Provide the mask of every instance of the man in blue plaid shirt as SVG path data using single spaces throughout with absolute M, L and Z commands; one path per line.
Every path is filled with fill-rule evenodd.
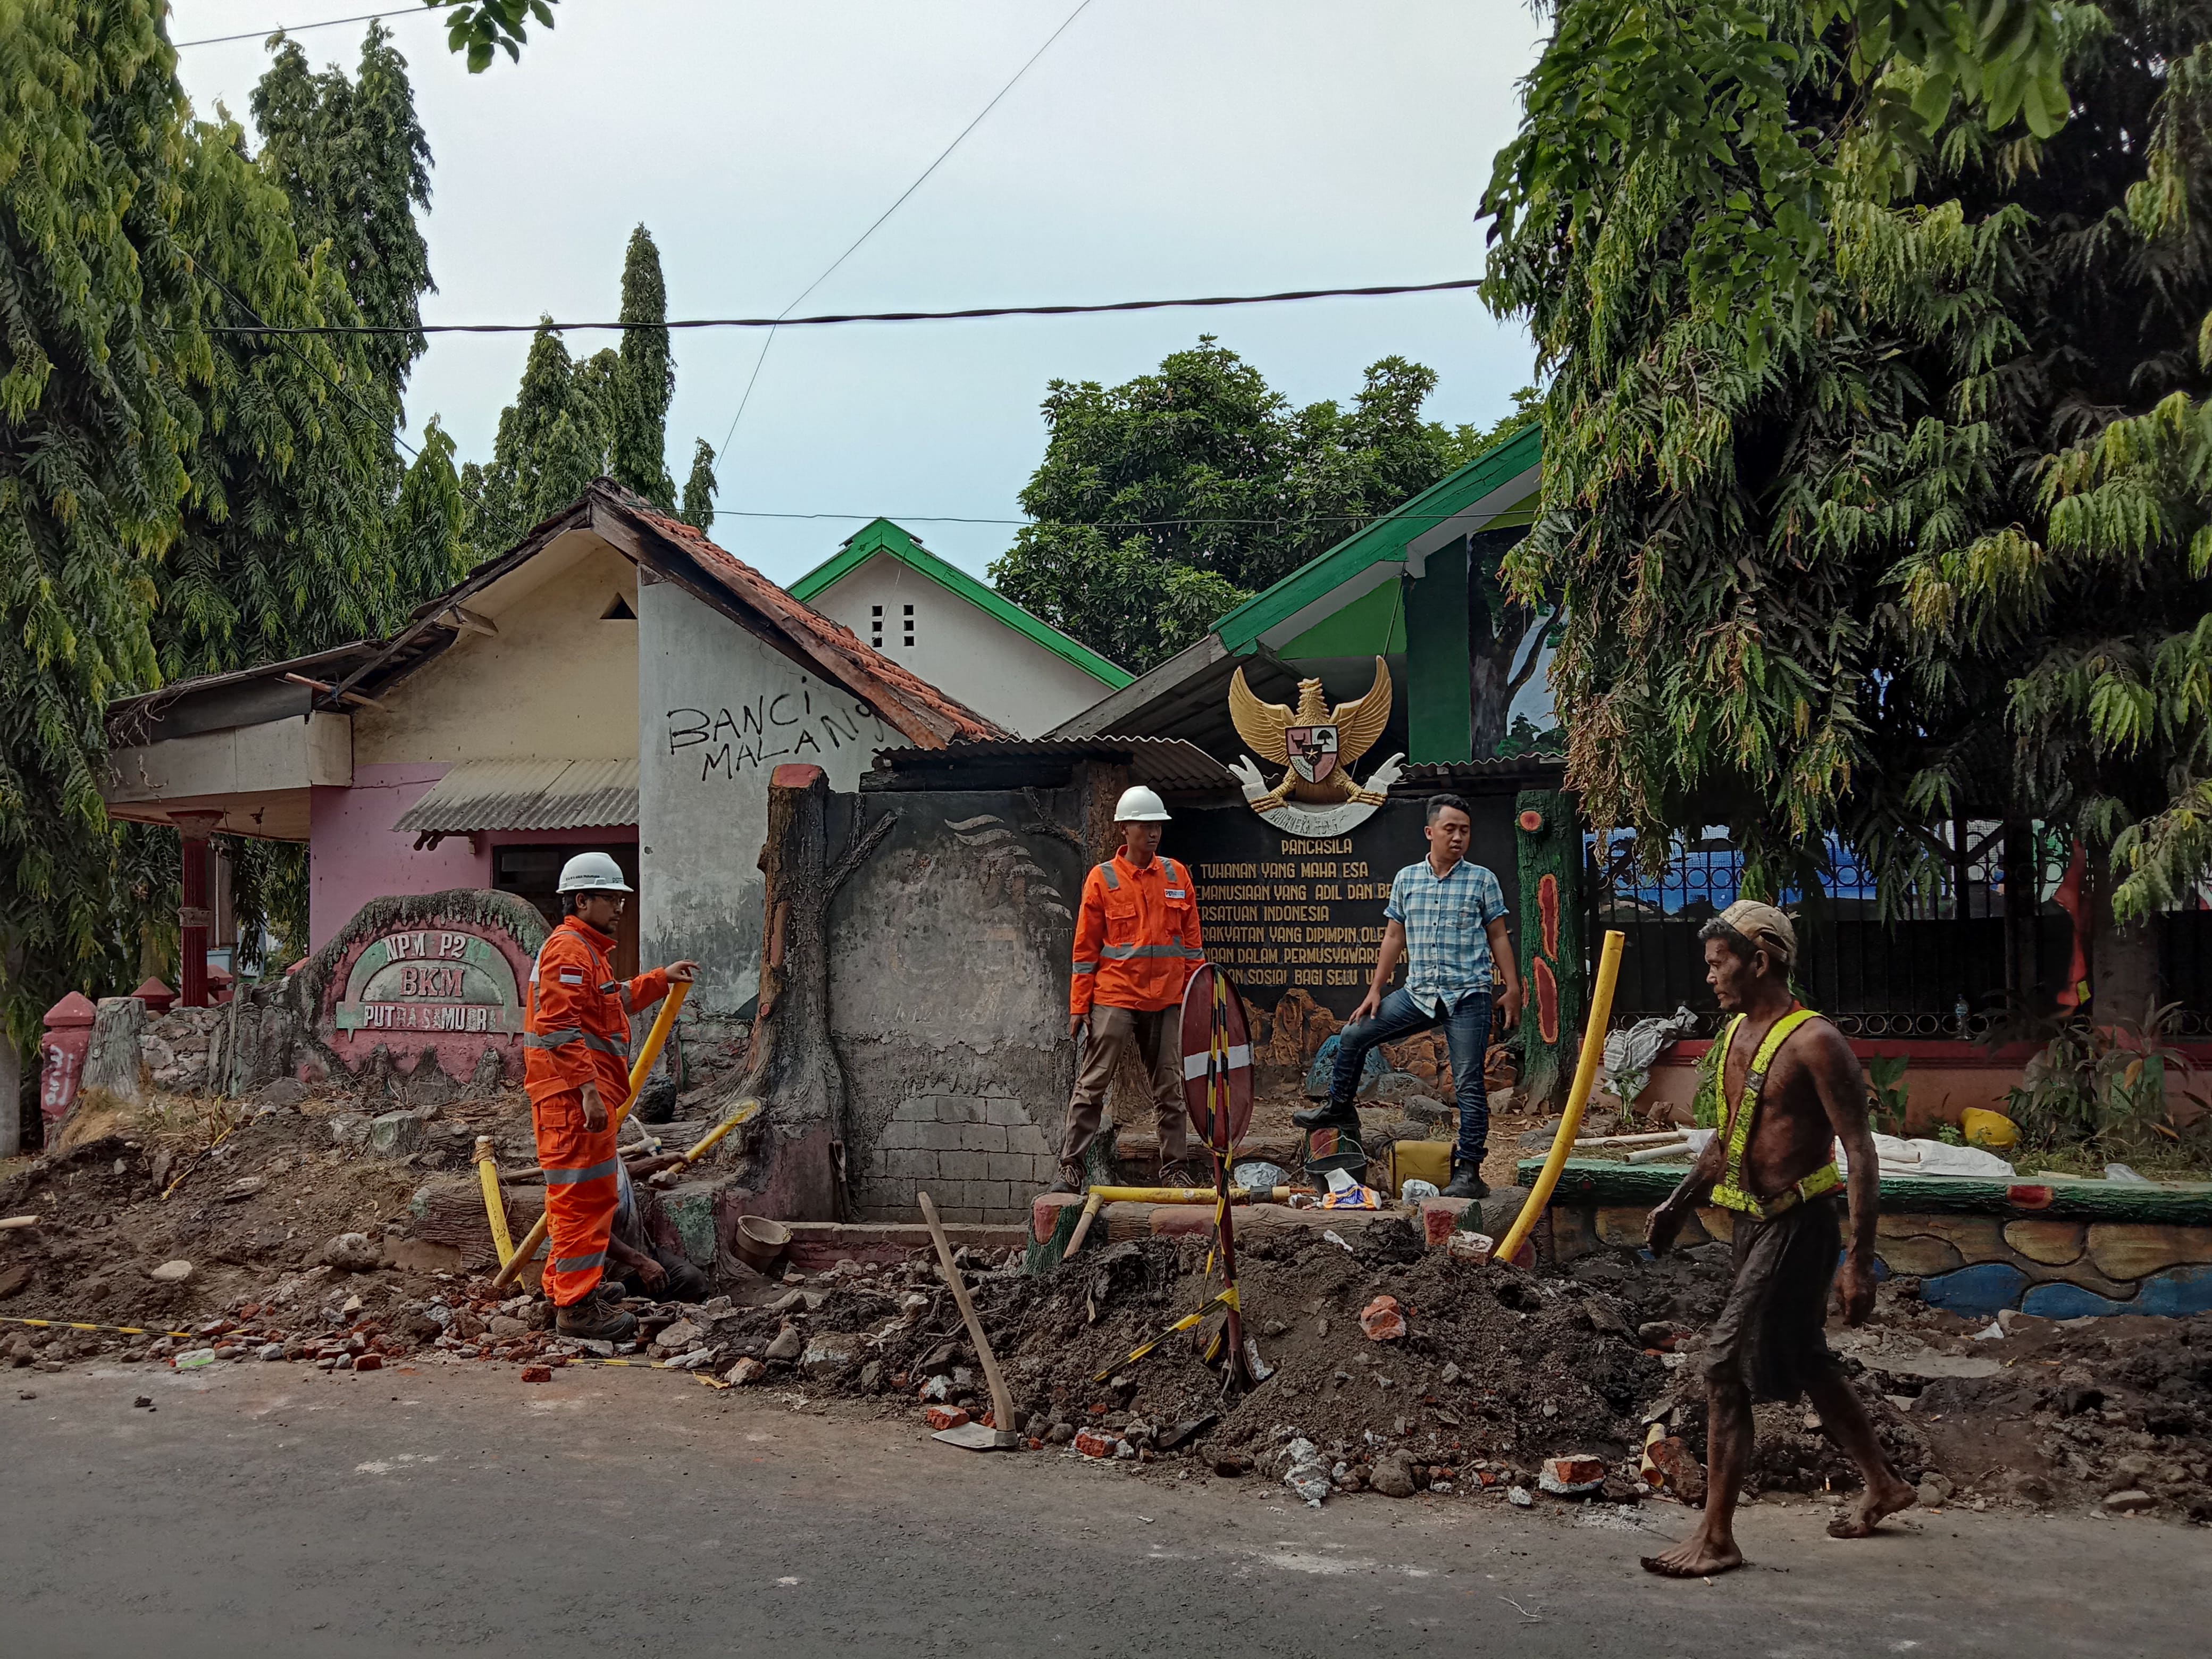
M 1359 1127 L 1354 1101 L 1365 1058 L 1376 1046 L 1442 1026 L 1444 1030 L 1455 1080 L 1459 1123 L 1448 1196 L 1480 1198 L 1490 1192 L 1480 1172 L 1486 1148 L 1488 1112 L 1483 1073 L 1495 1002 L 1508 1029 L 1518 1024 L 1522 996 L 1500 884 L 1492 871 L 1466 860 L 1472 834 L 1471 811 L 1457 795 L 1438 794 L 1427 802 L 1425 836 L 1430 848 L 1427 858 L 1397 872 L 1385 913 L 1388 922 L 1369 990 L 1340 1036 L 1329 1100 L 1325 1105 L 1293 1115 L 1302 1128 Z M 1402 956 L 1408 959 L 1406 984 L 1384 994 Z

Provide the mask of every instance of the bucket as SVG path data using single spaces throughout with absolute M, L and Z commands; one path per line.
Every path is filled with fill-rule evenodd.
M 733 1240 L 737 1255 L 750 1267 L 764 1273 L 783 1253 L 792 1238 L 789 1229 L 781 1223 L 763 1217 L 746 1215 L 738 1218 Z

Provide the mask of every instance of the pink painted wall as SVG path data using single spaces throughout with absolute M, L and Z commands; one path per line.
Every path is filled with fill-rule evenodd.
M 433 850 L 415 851 L 413 833 L 396 833 L 390 827 L 450 769 L 443 762 L 356 764 L 352 787 L 315 787 L 311 795 L 310 950 L 319 950 L 371 899 L 389 895 L 425 893 L 459 887 L 489 888 L 493 884 L 495 848 L 519 844 L 610 848 L 637 842 L 636 826 L 493 832 L 472 839 L 466 836 L 447 837 Z
M 434 850 L 416 852 L 413 834 L 395 833 L 391 826 L 450 769 L 442 763 L 356 764 L 352 787 L 318 787 L 311 791 L 310 948 L 318 951 L 371 899 L 386 895 L 433 892 L 450 888 L 489 886 L 492 867 L 489 851 L 474 852 L 468 836 L 447 838 Z

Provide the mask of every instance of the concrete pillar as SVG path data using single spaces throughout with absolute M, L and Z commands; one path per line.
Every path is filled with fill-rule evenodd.
M 96 1016 L 95 1006 L 80 993 L 71 991 L 46 1012 L 41 1051 L 40 1107 L 42 1121 L 49 1138 L 74 1103 L 80 1089 Z M 21 1133 L 16 1115 L 9 1112 L 8 1123 L 0 1126 L 0 1142 L 10 1130 Z
M 220 812 L 176 812 L 170 815 L 181 836 L 182 903 L 180 916 L 180 1005 L 195 1008 L 209 1006 L 207 956 L 213 921 L 210 890 L 210 835 L 222 819 Z

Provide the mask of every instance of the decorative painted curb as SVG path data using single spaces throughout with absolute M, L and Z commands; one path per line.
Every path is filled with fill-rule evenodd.
M 2103 1182 L 2005 1182 L 1884 1177 L 1877 1233 L 1878 1273 L 1917 1276 L 1927 1303 L 1969 1317 L 1988 1316 L 2007 1308 L 2054 1319 L 2127 1314 L 2177 1317 L 2212 1310 L 2212 1185 L 2151 1187 Z M 1548 1210 L 1551 1254 L 1563 1261 L 1601 1249 L 1640 1249 L 1645 1214 L 1679 1182 L 1681 1170 L 1571 1158 Z M 1680 1243 L 1691 1245 L 1730 1237 L 1730 1212 L 1708 1207 L 1686 1225 Z M 1524 1180 L 1540 1169 L 1540 1159 L 1519 1165 Z

